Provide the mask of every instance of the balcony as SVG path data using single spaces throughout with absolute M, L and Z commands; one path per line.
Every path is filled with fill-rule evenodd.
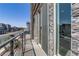
M 13 37 L 3 43 L 0 44 L 0 54 L 1 56 L 46 56 L 45 52 L 43 50 L 33 39 L 32 40 L 30 34 L 27 34 L 26 31 L 23 32 L 23 31 L 17 33 L 17 35 L 15 35 L 15 36 L 13 34 L 10 34 Z M 8 34 L 7 34 L 8 35 Z M 13 36 L 14 36 L 14 37 Z

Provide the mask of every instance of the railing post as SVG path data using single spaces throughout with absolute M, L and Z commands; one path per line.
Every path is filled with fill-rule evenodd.
M 25 39 L 26 35 L 25 37 L 25 31 L 24 34 L 24 50 L 25 52 L 26 41 L 26 37 Z
M 15 41 L 11 40 L 10 45 L 10 52 L 11 50 L 10 55 L 13 56 L 14 56 L 14 42 Z
M 23 36 L 23 32 L 22 34 L 22 56 L 24 56 L 24 47 Z

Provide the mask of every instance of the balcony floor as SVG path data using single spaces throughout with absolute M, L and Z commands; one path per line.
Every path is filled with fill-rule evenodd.
M 26 43 L 24 43 L 25 47 L 24 52 L 24 56 L 46 56 L 46 55 L 42 48 L 32 39 L 30 39 L 30 35 L 26 35 L 25 38 L 27 40 L 23 41 Z M 22 53 L 22 45 L 18 44 L 20 45 L 15 49 L 14 50 L 14 56 L 23 56 Z M 2 56 L 9 56 L 10 55 L 10 51 L 8 51 Z M 22 41 L 20 37 L 18 40 Z M 21 44 L 22 44 L 22 43 L 21 42 Z

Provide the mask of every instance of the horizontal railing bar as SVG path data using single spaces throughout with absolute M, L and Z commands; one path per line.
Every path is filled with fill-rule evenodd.
M 1 44 L 0 45 L 0 49 L 9 43 L 17 37 L 21 35 L 23 33 L 25 32 L 22 32 L 22 33 L 17 35 L 14 37 L 13 37 L 5 42 Z
M 67 37 L 67 39 L 74 39 L 78 41 L 79 41 L 79 40 L 74 37 L 70 37 L 62 35 L 61 36 L 65 38 Z

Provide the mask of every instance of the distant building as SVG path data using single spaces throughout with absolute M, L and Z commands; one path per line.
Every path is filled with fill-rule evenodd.
M 11 25 L 7 24 L 6 25 L 5 23 L 7 32 L 10 32 L 11 30 Z
M 0 34 L 5 34 L 6 32 L 6 25 L 2 23 L 0 23 Z
M 69 36 L 70 36 L 72 35 L 68 35 L 71 34 L 71 28 L 70 30 L 71 24 L 62 24 L 60 27 L 61 34 Z
M 15 26 L 13 27 L 11 27 L 11 31 L 14 32 L 14 31 L 18 31 L 19 28 Z
M 10 24 L 8 24 L 0 23 L 0 34 L 5 34 L 9 32 L 12 32 L 17 31 L 22 29 L 24 28 L 19 28 L 15 26 L 13 27 L 12 28 Z
M 30 22 L 27 22 L 27 31 L 30 32 Z

